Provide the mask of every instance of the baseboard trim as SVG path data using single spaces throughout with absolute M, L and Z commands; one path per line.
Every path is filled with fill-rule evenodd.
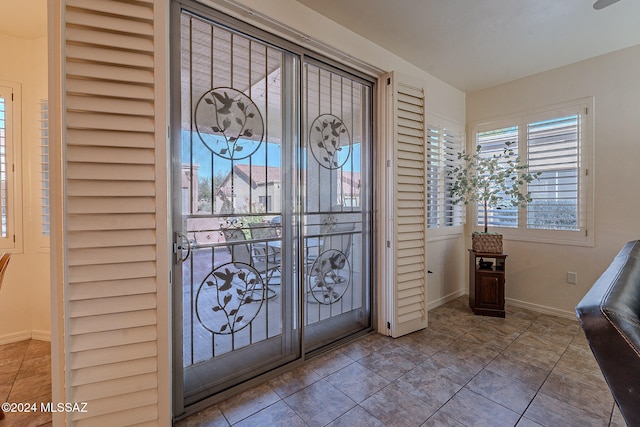
M 18 332 L 6 335 L 0 336 L 0 345 L 5 344 L 31 339 L 32 334 L 31 331 L 21 331 L 23 332 Z
M 36 340 L 45 341 L 51 341 L 51 335 L 50 331 L 41 331 L 34 330 L 32 333 L 31 338 Z
M 22 331 L 14 333 L 0 336 L 0 345 L 8 344 L 21 341 L 30 339 L 34 339 L 44 341 L 51 341 L 51 333 L 47 331 Z
M 566 311 L 555 308 L 523 301 L 509 298 L 506 298 L 506 302 L 507 304 L 537 312 L 577 321 L 575 312 Z
M 435 300 L 428 303 L 427 308 L 428 311 L 436 308 L 446 303 L 456 299 L 460 297 L 461 296 L 465 295 L 465 290 L 463 289 L 447 295 Z

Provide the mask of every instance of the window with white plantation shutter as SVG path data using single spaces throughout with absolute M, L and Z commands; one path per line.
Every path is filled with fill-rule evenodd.
M 518 142 L 519 126 L 509 126 L 501 128 L 478 132 L 476 134 L 476 144 L 482 146 L 480 154 L 483 158 L 489 158 L 495 155 L 500 155 L 503 151 L 507 142 L 512 142 L 511 147 L 515 154 L 518 155 Z M 518 207 L 501 207 L 500 209 L 494 208 L 488 208 L 487 216 L 488 226 L 493 227 L 518 227 Z M 482 210 L 482 204 L 478 203 L 476 223 L 479 226 L 484 226 L 484 214 Z M 501 192 L 500 196 L 505 196 Z
M 440 205 L 440 199 L 441 187 L 444 180 L 443 173 L 441 149 L 441 142 L 440 127 L 427 124 L 426 144 L 427 148 L 427 165 L 426 169 L 427 187 L 427 227 L 431 229 L 439 228 L 441 212 Z
M 527 124 L 528 162 L 531 172 L 541 172 L 539 179 L 529 184 L 528 188 L 533 200 L 527 207 L 527 227 L 535 229 L 562 230 L 577 231 L 584 222 L 583 211 L 579 194 L 580 182 L 579 131 L 581 117 L 577 114 L 559 117 Z
M 13 206 L 10 207 L 8 202 L 9 183 L 8 165 L 12 163 L 7 161 L 7 152 L 12 142 L 11 134 L 13 129 L 12 114 L 12 108 L 13 94 L 10 88 L 0 88 L 0 239 L 6 239 L 11 231 L 8 227 L 11 222 L 9 218 L 9 213 Z
M 49 247 L 48 243 L 50 232 L 50 214 L 49 191 L 49 148 L 48 113 L 48 101 L 44 98 L 40 103 L 40 117 L 39 121 L 40 125 L 40 163 L 41 167 L 40 176 L 40 190 L 41 210 L 41 229 L 40 234 L 41 240 L 40 247 Z
M 427 123 L 427 133 L 426 137 L 427 151 L 427 223 L 428 229 L 450 229 L 463 225 L 465 218 L 465 210 L 463 205 L 454 205 L 450 190 L 453 179 L 449 172 L 459 163 L 458 154 L 464 150 L 464 133 L 456 126 L 445 126 L 433 123 L 439 119 L 429 116 Z
M 497 229 L 508 238 L 535 241 L 581 245 L 593 245 L 593 233 L 589 231 L 593 226 L 592 190 L 590 172 L 592 162 L 593 128 L 593 98 L 587 98 L 536 110 L 520 116 L 471 126 L 477 144 L 482 146 L 482 155 L 490 156 L 501 151 L 508 140 L 515 143 L 511 146 L 529 167 L 529 172 L 539 174 L 538 178 L 523 186 L 533 200 L 524 208 L 505 208 L 489 210 L 489 226 Z M 479 208 L 477 214 L 477 226 L 481 225 L 483 220 Z
M 425 176 L 427 167 L 426 159 L 424 112 L 424 91 L 419 84 L 401 81 L 396 73 L 392 73 L 388 80 L 387 90 L 393 101 L 389 103 L 387 117 L 392 120 L 390 137 L 393 141 L 392 176 L 392 188 L 387 189 L 392 207 L 394 223 L 388 233 L 393 267 L 388 276 L 393 282 L 389 322 L 390 335 L 396 337 L 427 327 L 426 274 L 426 208 L 427 180 Z
M 21 154 L 21 87 L 20 83 L 0 81 L 0 250 L 20 250 L 22 243 L 22 202 L 21 179 L 21 163 L 20 158 Z

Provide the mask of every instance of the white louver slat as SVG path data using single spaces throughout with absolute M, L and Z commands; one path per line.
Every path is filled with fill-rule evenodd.
M 427 327 L 426 274 L 426 183 L 424 107 L 424 92 L 420 84 L 408 84 L 400 80 L 396 73 L 391 73 L 387 90 L 392 92 L 392 101 L 389 106 L 391 110 L 387 116 L 394 121 L 392 138 L 394 144 L 393 157 L 393 215 L 395 220 L 391 234 L 393 238 L 391 247 L 393 252 L 393 279 L 394 285 L 391 312 L 390 330 L 391 336 L 396 337 Z
M 162 410 L 159 406 L 158 295 L 158 223 L 156 179 L 158 175 L 156 146 L 157 130 L 156 116 L 165 114 L 157 111 L 155 92 L 156 78 L 154 1 L 125 2 L 113 0 L 66 0 L 63 4 L 63 85 L 62 102 L 64 118 L 62 131 L 64 180 L 63 202 L 66 207 L 65 262 L 66 267 L 65 316 L 67 320 L 65 366 L 66 374 L 65 399 L 71 402 L 87 402 L 89 412 L 65 414 L 68 425 L 83 426 L 146 424 L 155 425 Z

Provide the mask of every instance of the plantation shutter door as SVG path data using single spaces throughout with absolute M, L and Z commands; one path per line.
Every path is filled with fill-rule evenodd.
M 420 84 L 403 83 L 395 72 L 391 74 L 388 80 L 387 90 L 391 97 L 388 108 L 393 109 L 388 116 L 394 120 L 392 128 L 393 148 L 392 170 L 393 178 L 393 225 L 389 235 L 393 265 L 393 300 L 390 312 L 390 336 L 397 337 L 427 327 L 426 272 L 426 180 L 424 108 L 424 91 Z
M 164 77 L 159 77 L 155 63 L 164 66 L 154 55 L 154 47 L 164 50 L 164 43 L 154 30 L 154 2 L 150 0 L 127 2 L 111 0 L 62 0 L 62 132 L 63 202 L 66 207 L 64 232 L 65 302 L 65 401 L 70 402 L 87 402 L 87 412 L 65 414 L 67 424 L 77 426 L 156 425 L 169 419 L 169 412 L 159 405 L 158 378 L 169 374 L 159 373 L 158 326 L 158 253 L 168 244 L 159 241 L 166 228 L 165 199 L 156 191 L 158 168 L 166 159 L 157 157 L 156 142 L 164 144 L 164 111 L 156 102 L 156 96 L 165 89 Z M 168 370 L 168 362 L 162 359 L 162 368 Z

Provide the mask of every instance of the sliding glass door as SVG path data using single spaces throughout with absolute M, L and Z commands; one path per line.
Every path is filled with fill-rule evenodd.
M 303 214 L 302 232 L 304 237 L 305 275 L 304 321 L 305 325 L 305 351 L 311 351 L 369 326 L 370 320 L 371 200 L 370 170 L 371 158 L 371 89 L 369 85 L 326 65 L 308 60 L 303 64 L 304 118 L 305 140 L 303 148 L 302 192 Z
M 173 126 L 173 187 L 175 255 L 173 282 L 176 361 L 175 389 L 182 395 L 178 408 L 190 405 L 356 333 L 368 330 L 371 324 L 371 120 L 372 86 L 368 81 L 308 58 L 305 53 L 237 31 L 226 17 L 222 25 L 201 6 L 191 10 L 181 9 L 173 24 L 180 37 L 173 46 L 175 79 Z

